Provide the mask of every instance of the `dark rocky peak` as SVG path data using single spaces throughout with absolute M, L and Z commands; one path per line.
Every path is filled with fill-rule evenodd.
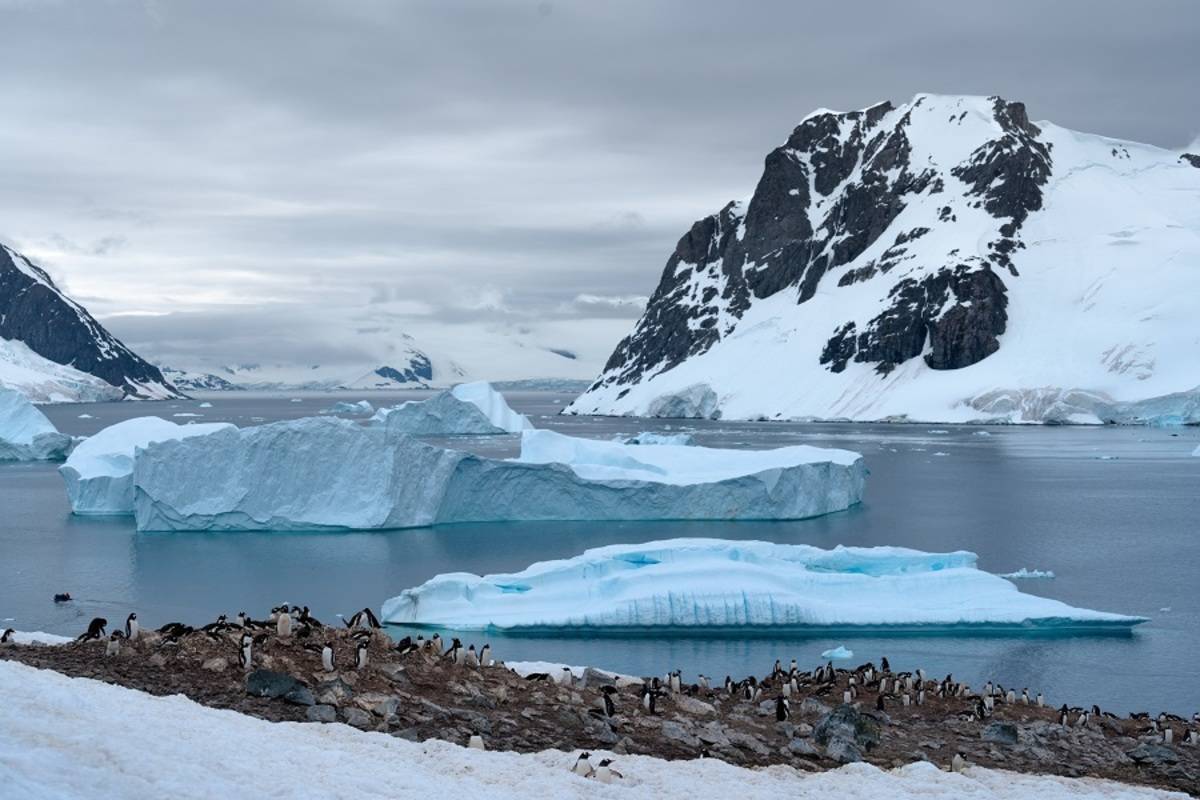
M 1200 155 L 1185 153 L 1180 156 L 1180 159 L 1194 167 L 1200 168 Z

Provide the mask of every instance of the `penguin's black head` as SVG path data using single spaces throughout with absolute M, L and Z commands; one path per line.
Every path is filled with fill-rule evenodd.
M 603 759 L 599 762 L 599 766 L 606 767 L 613 763 L 611 759 Z

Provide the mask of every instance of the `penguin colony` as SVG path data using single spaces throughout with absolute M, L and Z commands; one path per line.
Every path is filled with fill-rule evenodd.
M 794 658 L 786 669 L 778 659 L 765 677 L 751 676 L 738 681 L 727 675 L 722 682 L 700 674 L 694 683 L 684 683 L 682 669 L 640 679 L 617 679 L 613 685 L 602 685 L 582 713 L 616 726 L 637 715 L 659 716 L 672 713 L 684 695 L 724 709 L 771 707 L 776 723 L 789 723 L 800 700 L 814 697 L 829 705 L 845 704 L 901 718 L 930 703 L 961 723 L 983 723 L 999 714 L 1001 719 L 1013 719 L 1013 714 L 1001 713 L 1006 707 L 1017 712 L 1017 718 L 1051 719 L 1063 728 L 1101 728 L 1104 722 L 1123 719 L 1111 712 L 1095 707 L 1048 706 L 1042 692 L 1006 687 L 988 680 L 978 691 L 949 675 L 937 680 L 923 670 L 893 671 L 886 657 L 878 665 L 868 662 L 852 669 L 835 669 L 831 662 L 803 672 Z M 242 612 L 232 620 L 224 615 L 198 628 L 174 621 L 153 630 L 142 630 L 136 613 L 128 614 L 122 627 L 109 633 L 107 619 L 95 617 L 77 638 L 76 643 L 104 642 L 103 658 L 131 657 L 172 647 L 198 636 L 221 647 L 246 672 L 263 666 L 262 648 L 272 640 L 297 644 L 324 673 L 370 670 L 372 650 L 392 658 L 419 654 L 426 664 L 476 672 L 504 666 L 494 658 L 491 644 L 465 644 L 456 637 L 445 643 L 439 634 L 394 642 L 381 632 L 378 618 L 367 608 L 343 620 L 345 628 L 339 636 L 326 635 L 333 629 L 313 617 L 308 608 L 283 605 L 273 608 L 267 618 L 259 621 Z M 1175 715 L 1138 712 L 1124 717 L 1124 733 L 1171 746 L 1200 747 L 1200 713 L 1188 720 Z M 622 778 L 610 759 L 594 763 L 590 753 L 584 751 L 572 763 L 571 772 L 607 784 Z M 526 684 L 548 683 L 558 689 L 583 688 L 568 667 L 557 674 L 536 673 L 525 676 Z M 960 772 L 971 766 L 962 752 L 942 754 L 944 768 Z M 472 733 L 461 744 L 486 750 L 486 731 Z M 0 646 L 13 646 L 13 629 L 0 632 Z M 140 645 L 122 655 L 131 643 Z M 672 698 L 664 711 L 663 698 Z

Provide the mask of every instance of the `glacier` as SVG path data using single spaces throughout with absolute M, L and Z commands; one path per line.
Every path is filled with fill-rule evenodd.
M 0 461 L 59 461 L 65 459 L 76 441 L 71 436 L 60 433 L 50 420 L 26 398 L 23 393 L 0 386 Z
M 440 392 L 425 400 L 407 402 L 393 408 L 382 409 L 370 420 L 370 424 L 385 426 L 391 433 L 421 436 L 478 435 L 498 435 L 519 432 L 533 428 L 528 419 L 510 408 L 502 395 L 484 381 L 459 385 L 448 391 Z
M 463 522 L 548 520 L 737 519 L 799 519 L 843 510 L 860 501 L 867 473 L 859 453 L 797 445 L 763 452 L 680 446 L 646 447 L 574 438 L 547 431 L 525 430 L 519 457 L 507 460 L 488 458 L 430 444 L 382 426 L 362 425 L 343 419 L 318 416 L 150 444 L 137 452 L 133 473 L 135 519 L 138 530 L 244 530 L 391 529 Z
M 461 572 L 439 575 L 384 602 L 380 618 L 389 623 L 470 630 L 611 632 L 692 630 L 745 632 L 747 628 L 811 630 L 860 629 L 925 632 L 961 628 L 1007 632 L 1126 630 L 1146 619 L 1078 608 L 1055 600 L 1022 593 L 1009 581 L 976 568 L 977 556 L 972 552 L 930 553 L 899 547 L 838 547 L 828 550 L 810 546 L 712 539 L 673 539 L 637 545 L 615 545 L 591 549 L 573 558 L 535 563 L 519 573 L 480 576 Z
M 150 416 L 129 419 L 105 428 L 78 445 L 59 469 L 65 483 L 70 504 L 74 514 L 130 514 L 133 510 L 133 472 L 137 450 L 154 442 L 200 436 L 236 427 L 229 423 L 178 424 L 156 417 Z

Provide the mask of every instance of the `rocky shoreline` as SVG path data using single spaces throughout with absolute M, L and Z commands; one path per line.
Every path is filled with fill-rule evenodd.
M 1130 718 L 1069 708 L 1064 726 L 1061 711 L 992 687 L 991 703 L 975 688 L 876 666 L 794 673 L 785 665 L 766 677 L 747 679 L 729 691 L 722 685 L 673 687 L 670 676 L 662 677 L 652 714 L 644 706 L 644 682 L 589 669 L 581 676 L 537 674 L 524 677 L 498 662 L 474 667 L 414 643 L 405 652 L 379 628 L 336 628 L 312 622 L 281 636 L 273 623 L 243 629 L 237 622 L 140 634 L 135 641 L 102 639 L 58 645 L 4 644 L 0 658 L 161 695 L 182 694 L 206 706 L 237 711 L 267 720 L 346 724 L 413 740 L 440 739 L 465 745 L 476 735 L 491 751 L 595 750 L 678 759 L 710 757 L 745 766 L 784 764 L 813 772 L 860 760 L 888 769 L 924 759 L 947 769 L 971 764 L 1026 773 L 1095 777 L 1198 794 L 1200 790 L 1200 724 L 1174 717 Z M 245 670 L 238 659 L 247 631 L 253 636 L 251 664 Z M 322 649 L 331 648 L 334 670 L 324 669 Z M 779 709 L 779 698 L 790 692 L 786 710 Z M 361 649 L 367 665 L 355 667 Z M 612 714 L 606 713 L 605 696 L 612 700 Z

